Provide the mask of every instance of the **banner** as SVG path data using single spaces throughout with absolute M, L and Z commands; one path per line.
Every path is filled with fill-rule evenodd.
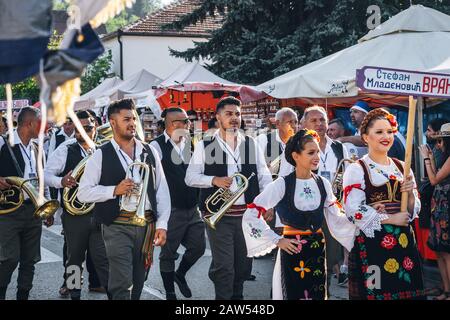
M 356 77 L 357 86 L 362 90 L 366 92 L 371 92 L 391 94 L 445 98 L 450 98 L 450 74 L 429 73 L 369 66 L 366 66 L 357 70 Z

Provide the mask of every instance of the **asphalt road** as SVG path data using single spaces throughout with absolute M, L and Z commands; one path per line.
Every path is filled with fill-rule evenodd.
M 61 285 L 63 272 L 62 253 L 63 239 L 61 235 L 61 225 L 55 225 L 48 229 L 44 227 L 41 242 L 41 262 L 36 265 L 36 269 L 33 288 L 30 294 L 30 299 L 39 300 L 57 300 L 61 299 L 58 292 Z M 252 274 L 256 275 L 256 281 L 249 281 L 245 282 L 244 295 L 245 299 L 264 300 L 270 299 L 271 281 L 274 261 L 271 255 L 254 260 Z M 214 287 L 208 276 L 208 269 L 212 258 L 207 240 L 207 249 L 205 253 L 187 274 L 187 280 L 194 296 L 188 300 L 207 300 L 214 299 Z M 158 300 L 165 300 L 165 294 L 159 271 L 158 258 L 160 249 L 156 248 L 154 255 L 155 263 L 151 269 L 142 294 L 141 299 Z M 332 279 L 329 294 L 331 300 L 343 300 L 348 299 L 347 287 L 341 287 L 336 284 L 336 279 Z M 82 299 L 97 300 L 106 299 L 106 295 L 88 292 L 88 275 L 85 271 Z M 439 278 L 434 267 L 425 267 L 428 285 L 439 285 Z M 17 271 L 16 269 L 7 292 L 7 299 L 15 299 Z M 175 285 L 178 298 L 185 299 Z M 185 251 L 180 246 L 179 253 Z M 181 256 L 177 262 L 179 263 Z

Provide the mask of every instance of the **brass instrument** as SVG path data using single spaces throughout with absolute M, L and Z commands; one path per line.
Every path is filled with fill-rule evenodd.
M 351 163 L 349 164 L 356 162 L 356 157 L 352 157 L 351 159 L 347 158 L 342 159 L 339 163 L 331 184 L 332 186 L 332 190 L 336 197 L 339 202 L 341 202 L 343 197 L 343 182 L 344 166 L 346 162 Z
M 26 179 L 19 177 L 10 176 L 5 178 L 6 182 L 12 186 L 11 189 L 0 191 L 0 215 L 9 213 L 20 208 L 24 201 L 23 190 L 28 195 L 36 209 L 34 213 L 34 217 L 44 220 L 54 215 L 59 207 L 59 202 L 56 200 L 49 200 L 45 198 L 40 201 L 39 192 L 35 187 L 32 182 L 37 180 L 36 178 L 32 179 Z
M 77 198 L 78 190 L 78 186 L 71 188 L 65 187 L 63 191 L 63 196 L 62 200 L 64 204 L 66 211 L 70 214 L 78 216 L 80 215 L 84 215 L 92 211 L 96 203 L 84 203 L 80 202 Z M 89 155 L 79 162 L 77 166 L 73 169 L 72 176 L 79 184 L 80 179 L 84 172 L 86 164 L 89 158 Z
M 247 189 L 249 185 L 249 181 L 256 173 L 252 173 L 248 179 L 243 175 L 239 173 L 232 174 L 233 179 L 240 179 L 241 183 L 237 180 L 238 190 L 232 193 L 229 189 L 220 188 L 208 197 L 205 202 L 206 208 L 212 215 L 204 219 L 205 223 L 209 225 L 212 229 L 216 229 L 215 227 L 218 222 L 223 216 L 226 212 L 244 193 Z
M 280 169 L 281 161 L 281 156 L 285 154 L 283 153 L 279 155 L 279 156 L 269 163 L 268 168 L 272 175 L 272 179 L 275 180 L 278 178 L 278 173 Z
M 106 123 L 96 128 L 97 133 L 97 137 L 95 141 L 96 144 L 98 145 L 102 145 L 102 144 L 111 140 L 113 136 L 113 132 L 111 126 L 109 122 Z
M 129 224 L 139 226 L 146 226 L 148 222 L 147 218 L 145 216 L 145 202 L 147 195 L 147 191 L 150 172 L 149 165 L 144 162 L 135 161 L 128 166 L 127 170 L 126 179 L 131 179 L 135 182 L 135 186 L 130 195 L 125 195 L 121 196 L 119 201 L 121 214 L 122 213 L 127 215 L 131 214 L 129 221 L 125 224 Z M 142 170 L 139 170 L 139 178 L 133 178 L 130 173 L 133 172 L 133 167 L 138 167 Z

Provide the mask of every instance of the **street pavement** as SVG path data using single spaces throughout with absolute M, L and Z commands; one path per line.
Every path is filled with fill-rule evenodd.
M 41 261 L 36 266 L 34 286 L 30 294 L 30 300 L 61 300 L 58 292 L 63 280 L 62 248 L 63 240 L 61 233 L 61 225 L 55 225 L 49 228 L 43 228 L 41 243 Z M 270 300 L 272 274 L 274 262 L 273 257 L 269 255 L 258 259 L 254 259 L 252 272 L 256 277 L 256 281 L 249 281 L 245 282 L 244 295 L 245 299 L 258 300 Z M 208 271 L 211 259 L 211 253 L 207 242 L 207 248 L 205 253 L 189 272 L 186 277 L 193 294 L 189 300 L 209 300 L 214 299 L 214 287 L 208 276 Z M 154 254 L 155 262 L 151 269 L 140 299 L 147 300 L 165 300 L 165 293 L 159 271 L 158 257 L 160 249 L 156 248 Z M 348 300 L 348 288 L 338 286 L 336 279 L 332 278 L 329 293 L 329 300 Z M 88 275 L 85 270 L 82 294 L 82 300 L 107 300 L 106 294 L 88 292 Z M 439 285 L 439 276 L 435 267 L 425 266 L 426 286 L 434 286 Z M 13 276 L 7 292 L 7 299 L 15 299 L 16 289 L 17 269 Z M 178 290 L 175 284 L 178 299 L 185 299 Z M 179 250 L 180 256 L 179 261 L 184 250 L 181 246 Z

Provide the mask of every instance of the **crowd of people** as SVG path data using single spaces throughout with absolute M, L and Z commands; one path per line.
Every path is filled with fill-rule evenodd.
M 306 107 L 301 117 L 291 108 L 281 108 L 275 115 L 275 128 L 255 137 L 242 132 L 241 101 L 233 97 L 224 97 L 217 103 L 215 118 L 208 122 L 208 131 L 199 136 L 192 129 L 197 114 L 175 107 L 165 109 L 158 124 L 159 136 L 148 144 L 136 137 L 138 119 L 133 99 L 124 99 L 111 103 L 107 111 L 107 119 L 113 133 L 112 138 L 92 149 L 69 118 L 60 129 L 51 130 L 45 145 L 44 180 L 48 196 L 60 202 L 64 241 L 64 273 L 60 294 L 75 300 L 81 299 L 81 288 L 72 286 L 74 267 L 89 270 L 89 289 L 106 293 L 109 299 L 139 299 L 151 265 L 158 262 L 167 300 L 176 300 L 175 283 L 184 297 L 193 297 L 186 275 L 204 253 L 208 240 L 212 257 L 208 275 L 214 286 L 216 300 L 240 300 L 245 298 L 244 283 L 251 278 L 253 259 L 271 253 L 275 260 L 270 298 L 294 300 L 323 300 L 329 297 L 330 279 L 335 276 L 339 285 L 348 287 L 349 299 L 356 300 L 425 299 L 429 293 L 424 287 L 422 263 L 412 226 L 426 199 L 419 199 L 414 173 L 404 177 L 405 140 L 399 132 L 395 117 L 385 109 L 372 107 L 360 100 L 350 108 L 351 122 L 358 131 L 350 136 L 343 120 L 338 118 L 330 120 L 325 109 L 319 106 Z M 439 300 L 450 299 L 449 191 L 450 187 L 450 122 L 440 119 L 430 122 L 426 133 L 428 145 L 419 146 L 429 183 L 434 188 L 430 200 L 430 230 L 428 246 L 437 253 L 442 285 L 435 297 Z M 14 271 L 19 264 L 16 299 L 28 299 L 33 283 L 35 265 L 40 259 L 41 220 L 34 218 L 34 205 L 27 193 L 23 193 L 23 204 L 11 212 L 1 214 L 7 201 L 0 202 L 0 299 L 4 299 Z M 9 146 L 5 121 L 0 121 L 0 160 L 0 199 L 7 199 L 13 187 L 8 177 L 37 178 L 37 139 L 40 125 L 40 111 L 27 106 L 19 113 L 14 134 L 15 145 Z M 76 113 L 90 140 L 97 141 L 97 129 L 103 122 L 90 110 Z M 66 197 L 71 191 L 75 195 L 76 211 Z M 407 195 L 407 210 L 401 210 L 402 193 Z M 162 246 L 158 259 L 153 255 L 154 246 Z M 186 249 L 176 267 L 180 245 Z M 43 223 L 49 227 L 55 222 L 52 216 Z

